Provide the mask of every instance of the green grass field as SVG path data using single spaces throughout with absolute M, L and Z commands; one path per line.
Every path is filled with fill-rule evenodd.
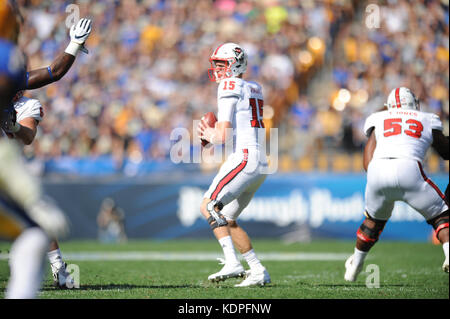
M 90 299 L 115 298 L 124 299 L 128 298 L 189 299 L 330 299 L 371 299 L 375 298 L 392 299 L 396 298 L 409 299 L 449 299 L 449 276 L 440 269 L 444 259 L 442 247 L 428 243 L 380 242 L 374 247 L 366 261 L 364 269 L 371 263 L 379 267 L 380 288 L 367 288 L 366 281 L 371 274 L 362 271 L 356 283 L 349 283 L 343 280 L 345 257 L 352 253 L 354 241 L 318 241 L 311 243 L 286 244 L 280 241 L 266 240 L 254 240 L 254 247 L 271 275 L 272 283 L 264 287 L 242 288 L 233 287 L 243 279 L 231 279 L 217 284 L 208 282 L 208 275 L 220 270 L 221 265 L 215 260 L 214 255 L 221 256 L 221 249 L 217 242 L 212 240 L 197 241 L 185 240 L 160 242 L 154 241 L 132 241 L 125 244 L 102 244 L 91 241 L 78 241 L 62 242 L 60 246 L 67 263 L 78 265 L 80 272 L 80 289 L 60 290 L 53 287 L 49 265 L 40 298 L 79 298 Z M 6 253 L 10 247 L 10 243 L 0 242 L 1 257 L 0 264 L 0 297 L 3 297 L 9 274 L 9 270 Z M 117 253 L 107 260 L 100 253 Z M 194 260 L 200 256 L 206 260 Z M 316 260 L 323 257 L 328 260 Z

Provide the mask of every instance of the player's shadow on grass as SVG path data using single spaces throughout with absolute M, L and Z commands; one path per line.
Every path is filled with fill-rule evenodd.
M 82 285 L 78 288 L 74 288 L 73 290 L 118 290 L 122 289 L 124 290 L 139 289 L 164 289 L 187 288 L 203 288 L 199 285 L 190 284 L 178 285 L 144 285 L 122 284 L 99 284 L 97 285 Z M 40 290 L 45 291 L 53 291 L 59 289 L 52 286 L 45 286 Z M 64 288 L 68 290 L 72 290 L 70 289 Z
M 296 283 L 300 286 L 317 287 L 324 287 L 335 288 L 339 287 L 344 288 L 358 288 L 362 287 L 365 288 L 368 286 L 364 283 L 344 283 L 340 284 L 326 283 L 318 283 L 302 282 L 298 282 Z M 396 284 L 392 284 L 380 283 L 380 287 L 417 287 L 422 286 L 420 285 L 415 285 L 410 283 L 406 284 L 404 283 Z M 286 286 L 286 287 L 290 287 L 291 285 L 280 284 L 277 286 L 281 287 Z
M 367 287 L 366 284 L 361 283 L 361 284 L 350 283 L 348 284 L 315 284 L 311 286 L 322 287 L 345 287 L 349 288 L 354 287 L 362 287 L 366 288 Z M 403 284 L 380 284 L 380 287 L 412 287 L 416 286 L 418 287 L 421 285 Z

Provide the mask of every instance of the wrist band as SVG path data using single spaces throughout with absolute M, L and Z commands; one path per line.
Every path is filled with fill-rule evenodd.
M 53 81 L 53 77 L 52 72 L 50 66 L 48 66 L 47 69 L 50 76 Z
M 71 41 L 65 50 L 65 52 L 71 55 L 76 56 L 81 47 L 81 45 L 77 43 Z

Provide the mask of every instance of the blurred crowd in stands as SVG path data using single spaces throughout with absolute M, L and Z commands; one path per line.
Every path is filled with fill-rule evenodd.
M 25 147 L 25 155 L 32 160 L 43 161 L 67 157 L 85 159 L 111 157 L 119 171 L 126 159 L 136 162 L 169 160 L 171 144 L 170 135 L 173 129 L 183 127 L 193 131 L 193 120 L 197 120 L 206 112 L 216 110 L 216 85 L 208 80 L 209 57 L 216 46 L 227 41 L 239 43 L 248 52 L 249 64 L 245 78 L 262 83 L 265 97 L 264 118 L 267 128 L 279 128 L 279 153 L 282 159 L 281 168 L 285 170 L 331 168 L 320 162 L 343 154 L 342 166 L 348 170 L 362 170 L 346 166 L 349 157 L 357 161 L 365 141 L 361 128 L 367 115 L 382 108 L 390 89 L 400 86 L 410 87 L 420 99 L 422 109 L 440 114 L 448 133 L 449 105 L 449 32 L 448 1 L 411 1 L 399 0 L 380 1 L 380 28 L 369 28 L 366 24 L 368 2 L 345 0 L 304 1 L 286 0 L 196 0 L 131 0 L 123 1 L 101 0 L 97 1 L 76 1 L 81 16 L 93 19 L 93 31 L 86 45 L 90 54 L 79 54 L 72 68 L 63 79 L 42 89 L 26 92 L 27 96 L 39 99 L 44 107 L 45 115 L 33 145 Z M 21 30 L 20 44 L 29 58 L 29 65 L 33 68 L 49 65 L 54 57 L 65 49 L 69 40 L 67 1 L 19 0 L 25 22 Z

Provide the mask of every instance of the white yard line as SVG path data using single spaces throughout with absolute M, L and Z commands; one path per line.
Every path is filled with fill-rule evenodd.
M 215 260 L 223 255 L 219 253 L 205 252 L 158 252 L 154 251 L 146 252 L 137 251 L 121 252 L 105 252 L 100 251 L 96 252 L 76 252 L 72 253 L 68 252 L 64 252 L 64 259 L 70 261 L 103 261 L 126 260 L 146 260 L 177 261 L 208 261 Z M 346 253 L 289 253 L 270 252 L 266 253 L 258 253 L 258 257 L 262 260 L 279 261 L 341 261 L 346 259 L 350 255 Z M 0 256 L 0 260 L 7 260 L 9 255 L 1 252 Z

